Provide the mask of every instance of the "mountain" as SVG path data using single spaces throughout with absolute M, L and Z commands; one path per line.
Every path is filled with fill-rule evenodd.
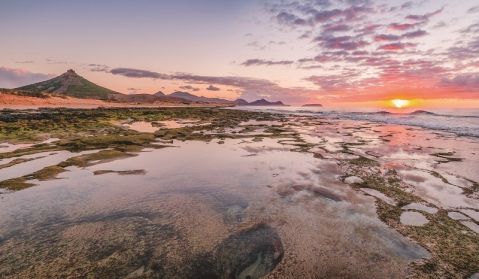
M 279 101 L 273 102 L 268 101 L 264 99 L 261 99 L 248 103 L 249 106 L 286 106 L 283 102 Z
M 152 94 L 141 93 L 139 94 L 125 94 L 119 95 L 115 97 L 115 100 L 123 102 L 145 103 L 153 103 L 156 101 L 158 101 L 158 97 Z
M 155 93 L 152 95 L 159 97 L 165 96 L 165 94 L 161 91 L 159 91 Z
M 234 101 L 235 104 L 239 106 L 247 106 L 249 104 L 246 100 L 242 99 L 238 99 Z
M 117 101 L 124 102 L 128 102 L 144 104 L 153 104 L 158 102 L 162 102 L 182 104 L 190 104 L 194 102 L 184 99 L 175 97 L 171 97 L 168 95 L 156 93 L 154 94 L 140 93 L 136 93 L 138 94 L 121 94 L 116 96 L 115 99 Z
M 166 96 L 180 98 L 188 101 L 206 103 L 212 103 L 227 104 L 231 104 L 232 102 L 228 100 L 219 98 L 212 98 L 200 96 L 197 96 L 187 92 L 177 91 Z
M 71 69 L 59 76 L 48 80 L 17 88 L 15 90 L 28 91 L 36 93 L 48 93 L 54 95 L 64 95 L 79 98 L 108 100 L 115 99 L 123 94 L 111 90 L 100 86 L 91 82 L 77 74 L 74 70 Z
M 301 106 L 303 107 L 322 107 L 322 104 L 305 104 L 303 105 Z

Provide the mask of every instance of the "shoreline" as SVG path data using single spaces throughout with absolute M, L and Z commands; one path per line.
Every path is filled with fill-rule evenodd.
M 99 192 L 96 198 L 102 200 L 103 187 L 131 206 L 141 205 L 145 197 L 155 197 L 144 206 L 153 206 L 157 201 L 180 216 L 179 220 L 160 219 L 188 235 L 196 253 L 212 253 L 211 259 L 225 246 L 214 246 L 217 242 L 234 245 L 235 235 L 244 235 L 253 240 L 265 241 L 259 236 L 269 234 L 280 243 L 264 253 L 280 253 L 282 259 L 266 278 L 272 278 L 296 274 L 310 275 L 318 271 L 361 275 L 350 262 L 355 262 L 358 268 L 369 264 L 375 246 L 382 260 L 380 267 L 388 269 L 375 270 L 374 274 L 398 279 L 407 274 L 413 278 L 422 278 L 471 276 L 479 267 L 477 225 L 479 179 L 474 170 L 474 162 L 479 161 L 479 141 L 452 137 L 426 129 L 377 123 L 215 108 L 153 108 L 130 109 L 66 110 L 48 111 L 37 119 L 28 111 L 15 114 L 14 123 L 0 121 L 0 128 L 10 133 L 0 133 L 1 142 L 38 139 L 47 136 L 59 140 L 27 146 L 1 153 L 1 171 L 18 170 L 18 176 L 0 183 L 6 199 L 12 198 L 13 214 L 24 214 L 16 210 L 15 197 L 28 199 L 30 191 L 36 196 L 51 195 L 50 203 L 57 204 L 55 191 L 65 191 L 73 197 L 84 183 L 83 179 L 98 182 L 88 191 Z M 64 230 L 80 237 L 80 243 L 89 226 L 100 225 L 107 233 L 103 242 L 109 243 L 108 235 L 115 235 L 106 224 L 117 217 L 108 210 L 112 203 L 94 203 L 98 212 L 106 215 L 99 221 L 67 224 Z M 39 162 L 37 157 L 65 151 L 57 164 L 42 164 L 30 169 L 26 167 Z M 334 263 L 323 257 L 315 258 L 316 251 L 326 251 L 347 269 L 336 270 Z M 196 179 L 220 186 L 211 191 L 197 186 Z M 169 240 L 156 240 L 146 239 L 165 248 L 175 244 Z M 366 235 L 365 243 L 358 246 L 348 240 Z M 228 198 L 219 205 L 215 204 L 223 190 Z M 208 226 L 189 226 L 198 217 Z M 120 223 L 126 227 L 137 222 L 126 218 Z M 195 257 L 187 254 L 184 259 L 196 266 Z M 252 179 L 245 185 L 230 186 L 243 179 Z M 80 201 L 71 200 L 81 208 L 91 200 Z M 40 200 L 28 202 L 42 208 L 46 205 Z M 351 251 L 350 258 L 340 258 L 343 251 Z M 177 167 L 192 180 L 177 175 Z M 192 185 L 180 191 L 176 188 L 184 183 Z M 168 186 L 155 183 L 174 179 Z M 63 257 L 49 259 L 61 265 Z M 210 168 L 202 160 L 209 160 L 216 167 Z M 212 234 L 218 239 L 197 238 Z M 84 213 L 87 221 L 95 211 Z M 32 253 L 26 244 L 22 253 Z M 170 269 L 178 263 L 164 263 Z M 327 246 L 331 241 L 341 246 Z M 138 190 L 130 185 L 143 185 Z M 389 253 L 398 253 L 394 259 Z M 11 223 L 23 227 L 12 219 Z M 456 243 L 449 239 L 462 239 Z M 18 241 L 12 236 L 8 241 Z M 95 267 L 85 264 L 86 269 Z M 331 225 L 324 228 L 324 222 Z

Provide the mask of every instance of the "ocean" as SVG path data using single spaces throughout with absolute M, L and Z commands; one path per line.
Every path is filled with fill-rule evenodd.
M 244 107 L 235 107 L 235 109 L 242 109 L 256 111 L 260 111 L 280 113 L 295 114 L 310 115 L 335 119 L 342 119 L 357 120 L 377 122 L 392 124 L 414 126 L 453 133 L 459 136 L 464 136 L 479 137 L 479 109 L 459 109 L 423 110 L 419 110 L 408 113 L 392 113 L 387 111 L 371 110 L 367 111 L 335 110 L 329 108 L 319 107 L 296 107 L 292 106 L 282 107 L 254 107 L 246 106 Z

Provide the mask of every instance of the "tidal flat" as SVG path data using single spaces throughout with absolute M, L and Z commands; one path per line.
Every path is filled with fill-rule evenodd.
M 91 110 L 73 109 L 5 110 L 0 113 L 0 278 L 436 278 L 470 278 L 479 272 L 479 139 L 413 127 L 354 120 L 330 119 L 326 117 L 268 113 L 216 108 L 105 108 Z

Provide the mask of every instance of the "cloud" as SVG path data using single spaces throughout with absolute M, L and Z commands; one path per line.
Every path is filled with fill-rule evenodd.
M 374 38 L 375 41 L 377 42 L 392 41 L 396 41 L 401 39 L 401 36 L 395 35 L 379 34 L 381 35 L 376 35 Z
M 39 73 L 33 73 L 26 70 L 9 68 L 4 67 L 0 67 L 0 88 L 14 88 L 30 84 L 35 83 L 49 79 L 55 76 L 52 75 Z
M 317 42 L 323 47 L 327 49 L 353 50 L 367 46 L 369 43 L 363 40 L 350 36 L 319 36 L 314 39 L 315 42 Z
M 447 25 L 447 23 L 443 21 L 440 21 L 433 26 L 431 27 L 434 29 L 443 28 L 441 27 L 446 27 Z
M 132 93 L 137 93 L 143 89 L 137 88 L 130 87 L 132 88 L 127 88 L 128 91 Z
M 300 18 L 293 14 L 285 12 L 280 12 L 276 17 L 277 21 L 281 24 L 288 25 L 308 25 L 309 23 L 307 20 Z
M 470 90 L 479 93 L 479 72 L 474 72 L 476 73 L 462 73 L 455 76 L 451 78 L 445 78 L 441 80 L 442 85 L 451 86 L 460 88 L 464 90 Z
M 165 75 L 150 71 L 146 70 L 142 70 L 129 68 L 115 68 L 110 70 L 110 73 L 116 75 L 121 75 L 126 77 L 135 78 L 147 78 L 158 79 L 162 79 L 169 78 Z
M 424 36 L 428 34 L 429 33 L 423 30 L 415 30 L 417 31 L 408 32 L 401 35 L 385 34 L 376 35 L 374 38 L 374 41 L 377 42 L 394 41 L 398 41 L 403 38 L 407 39 L 411 39 L 420 37 Z
M 313 16 L 312 18 L 315 23 L 321 23 L 333 20 L 340 18 L 348 21 L 352 21 L 357 20 L 364 15 L 373 11 L 371 8 L 364 6 L 352 6 L 345 9 L 337 9 L 318 11 L 312 11 Z
M 403 38 L 408 38 L 408 39 L 421 37 L 426 35 L 429 33 L 423 30 L 416 30 L 418 31 L 414 31 L 406 33 L 400 36 Z
M 424 14 L 425 15 L 410 15 L 406 16 L 406 19 L 418 21 L 427 21 L 432 17 L 436 15 L 441 13 L 443 11 L 444 7 L 441 8 L 433 12 Z
M 207 90 L 212 91 L 220 91 L 220 88 L 216 87 L 212 85 L 209 85 L 207 88 Z
M 32 60 L 24 60 L 22 61 L 15 61 L 15 63 L 20 64 L 32 64 L 35 62 Z
M 97 72 L 110 72 L 110 67 L 106 65 L 100 64 L 89 64 L 87 65 L 90 70 L 90 71 Z
M 399 43 L 393 43 L 379 46 L 378 49 L 379 50 L 394 51 L 398 51 L 403 50 L 409 48 L 415 47 L 416 45 L 417 44 L 409 43 L 403 43 L 397 42 Z
M 241 65 L 249 67 L 250 66 L 265 66 L 284 65 L 290 65 L 294 63 L 293 61 L 285 60 L 280 61 L 276 61 L 260 59 L 249 59 L 242 63 L 241 64 Z
M 343 32 L 351 30 L 353 28 L 350 26 L 345 24 L 341 24 L 336 23 L 332 24 L 327 24 L 322 26 L 324 32 L 330 33 L 335 32 Z
M 313 15 L 313 18 L 314 22 L 318 23 L 319 22 L 325 22 L 340 16 L 342 15 L 342 10 L 338 9 L 335 9 L 333 10 L 319 11 L 315 11 Z
M 231 76 L 204 76 L 185 73 L 166 74 L 138 69 L 124 68 L 111 69 L 110 73 L 131 78 L 155 78 L 173 81 L 182 81 L 187 83 L 202 84 L 208 84 L 210 90 L 217 88 L 211 84 L 222 85 L 230 87 L 236 87 L 241 95 L 240 97 L 250 101 L 260 98 L 267 98 L 270 100 L 281 100 L 287 102 L 305 102 L 313 97 L 317 90 L 308 89 L 295 87 L 291 88 L 283 87 L 269 80 L 245 77 Z
M 411 29 L 416 28 L 419 24 L 423 24 L 421 23 L 417 23 L 413 24 L 409 23 L 390 23 L 388 27 L 393 30 L 395 30 L 402 31 Z
M 185 90 L 199 91 L 201 89 L 192 86 L 190 85 L 183 85 L 185 86 L 180 86 L 180 89 Z
M 475 6 L 474 6 L 468 9 L 467 12 L 470 13 L 470 14 L 479 12 L 479 5 Z
M 446 7 L 439 7 L 423 14 L 414 14 L 415 7 L 424 6 L 424 1 L 401 1 L 392 5 L 393 1 L 341 0 L 327 1 L 327 5 L 318 5 L 315 0 L 281 0 L 271 12 L 272 18 L 283 12 L 289 15 L 283 14 L 284 20 L 279 24 L 294 27 L 291 31 L 278 26 L 281 32 L 292 32 L 303 34 L 300 38 L 310 40 L 310 53 L 304 58 L 297 60 L 297 66 L 301 69 L 316 69 L 317 74 L 304 78 L 317 88 L 315 95 L 321 98 L 369 100 L 382 94 L 386 96 L 392 92 L 410 92 L 424 98 L 449 98 L 448 88 L 462 88 L 470 91 L 477 81 L 477 75 L 463 73 L 469 71 L 477 71 L 479 47 L 479 23 L 473 19 L 466 28 L 454 31 L 446 30 L 449 39 L 442 44 L 434 46 L 435 42 L 430 43 L 424 40 L 435 29 L 450 25 L 454 22 L 453 14 L 449 11 L 446 15 Z M 299 18 L 308 24 L 302 26 L 293 23 Z M 461 93 L 456 96 L 471 97 L 469 93 Z M 477 8 L 473 7 L 468 12 L 475 13 Z M 428 25 L 437 17 L 438 21 Z M 294 45 L 296 41 L 287 41 Z M 425 48 L 417 47 L 421 43 Z
M 46 58 L 45 60 L 47 64 L 76 64 L 73 62 L 68 61 L 64 60 L 61 60 L 53 58 Z

